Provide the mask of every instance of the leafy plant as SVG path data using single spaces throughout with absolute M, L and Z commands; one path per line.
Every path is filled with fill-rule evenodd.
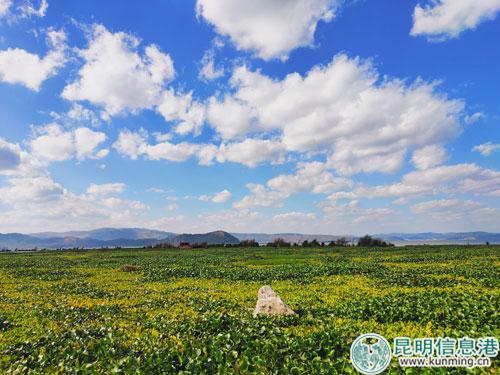
M 361 333 L 376 332 L 391 340 L 397 336 L 421 337 L 438 336 L 462 337 L 499 336 L 498 313 L 500 309 L 499 275 L 500 248 L 493 246 L 375 247 L 316 246 L 312 247 L 268 247 L 220 248 L 180 250 L 170 248 L 40 252 L 19 254 L 0 254 L 0 373 L 171 373 L 198 374 L 202 373 L 239 374 L 355 374 L 349 360 L 350 343 Z M 260 286 L 269 283 L 297 314 L 291 316 L 253 318 L 252 312 Z M 459 369 L 427 369 L 425 373 L 468 373 Z M 390 374 L 407 374 L 394 362 L 388 370 Z M 122 272 L 123 265 L 133 265 L 133 272 Z M 490 373 L 499 371 L 496 359 Z

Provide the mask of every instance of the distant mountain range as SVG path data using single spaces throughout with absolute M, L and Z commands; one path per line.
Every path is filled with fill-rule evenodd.
M 0 234 L 0 249 L 31 249 L 35 248 L 46 249 L 71 248 L 91 248 L 114 247 L 135 247 L 150 246 L 155 244 L 159 241 L 155 239 L 127 239 L 121 238 L 106 240 L 102 240 L 91 238 L 63 237 L 64 236 L 41 238 L 43 237 L 38 237 L 16 233 L 10 233 L 8 234 Z
M 143 247 L 144 246 L 153 246 L 159 244 L 169 244 L 177 246 L 181 243 L 198 244 L 205 243 L 209 245 L 239 244 L 239 239 L 228 233 L 223 231 L 218 231 L 202 234 L 179 234 L 168 232 L 138 228 L 101 228 L 96 230 L 84 231 L 54 232 L 44 232 L 29 234 L 14 233 L 0 234 L 0 249 L 35 249 L 86 248 Z
M 336 240 L 341 237 L 345 237 L 349 240 L 353 241 L 357 239 L 357 237 L 349 235 L 350 236 L 328 235 L 309 234 L 291 233 L 277 233 L 273 234 L 255 233 L 231 233 L 241 241 L 246 240 L 254 240 L 261 244 L 265 244 L 273 241 L 278 238 L 281 238 L 288 242 L 293 243 L 301 243 L 306 240 L 311 241 L 315 239 L 320 242 L 324 242 L 327 243 Z
M 184 234 L 178 235 L 174 237 L 167 242 L 177 246 L 182 243 L 196 244 L 200 244 L 205 243 L 208 245 L 212 245 L 225 244 L 236 245 L 240 243 L 240 240 L 234 236 L 226 232 L 222 231 L 217 231 L 204 234 Z
M 397 245 L 414 244 L 479 244 L 488 242 L 492 244 L 500 244 L 500 233 L 479 232 L 433 233 L 435 232 L 417 233 L 385 233 L 371 235 L 374 237 L 379 238 Z M 359 236 L 349 235 L 328 235 L 289 233 L 263 234 L 261 233 L 231 233 L 241 241 L 249 239 L 253 239 L 262 244 L 270 242 L 277 238 L 283 238 L 285 241 L 293 243 L 301 243 L 306 240 L 311 242 L 314 238 L 318 241 L 327 243 L 341 238 L 345 238 L 351 243 L 357 242 Z
M 178 234 L 169 232 L 139 228 L 101 228 L 89 231 L 45 232 L 29 234 L 14 233 L 0 234 L 0 249 L 31 249 L 35 248 L 44 249 L 73 248 L 132 247 L 153 246 L 160 243 L 167 243 L 178 246 L 181 242 L 192 243 L 206 243 L 210 245 L 223 244 L 236 244 L 244 240 L 253 239 L 262 244 L 272 241 L 277 238 L 283 238 L 286 242 L 301 243 L 306 240 L 310 241 L 314 239 L 326 243 L 344 236 L 352 243 L 356 242 L 358 237 L 350 235 L 345 236 L 333 235 L 321 235 L 293 233 L 277 233 L 273 234 L 251 233 L 229 233 L 222 231 L 218 231 L 202 234 Z M 374 236 L 398 245 L 411 244 L 455 244 L 500 243 L 500 233 L 474 232 L 448 233 L 405 233 L 374 234 Z
M 172 237 L 178 234 L 174 233 L 140 228 L 100 228 L 95 230 L 83 231 L 53 232 L 48 232 L 34 233 L 29 235 L 38 238 L 45 238 L 43 239 L 58 237 L 71 237 L 83 239 L 92 238 L 93 239 L 106 241 L 120 239 L 136 240 L 149 239 L 162 239 Z
M 390 242 L 397 244 L 457 244 L 464 244 L 468 243 L 473 244 L 479 244 L 488 242 L 492 244 L 500 244 L 500 233 L 493 233 L 477 231 L 478 232 L 461 232 L 439 233 L 430 232 L 409 234 L 410 233 L 399 233 L 379 234 L 375 234 L 374 237 L 378 237 Z

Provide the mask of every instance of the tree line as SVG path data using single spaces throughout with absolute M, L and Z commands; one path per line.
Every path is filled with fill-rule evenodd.
M 271 242 L 266 244 L 267 247 L 305 247 L 309 248 L 328 247 L 346 247 L 350 246 L 367 247 L 390 247 L 395 245 L 377 238 L 375 238 L 369 235 L 364 236 L 359 238 L 357 243 L 352 243 L 346 237 L 341 237 L 333 241 L 327 242 L 319 242 L 316 238 L 310 241 L 306 240 L 301 243 L 291 243 L 286 241 L 282 238 L 277 238 Z M 252 244 L 252 246 L 260 246 L 255 240 L 248 240 L 240 242 L 240 246 L 246 246 L 243 244 Z
M 333 241 L 325 242 L 321 242 L 316 239 L 310 240 L 306 240 L 301 243 L 292 243 L 287 241 L 282 238 L 277 238 L 262 246 L 275 248 L 282 247 L 301 247 L 308 248 L 331 247 L 347 247 L 351 246 L 366 247 L 389 247 L 395 245 L 377 238 L 375 238 L 369 235 L 364 236 L 359 238 L 356 243 L 351 242 L 345 237 L 341 237 Z M 248 240 L 243 240 L 238 244 L 207 244 L 206 242 L 187 244 L 190 248 L 204 248 L 227 247 L 244 247 L 248 248 L 261 246 L 261 244 L 254 239 L 246 239 Z M 158 243 L 151 246 L 144 246 L 144 248 L 174 248 L 178 247 L 170 243 Z

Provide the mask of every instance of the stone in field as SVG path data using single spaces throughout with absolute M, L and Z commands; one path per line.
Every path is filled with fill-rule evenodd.
M 282 300 L 272 289 L 270 286 L 264 286 L 259 289 L 257 303 L 253 315 L 255 317 L 260 314 L 265 315 L 291 315 L 295 312 L 289 308 Z

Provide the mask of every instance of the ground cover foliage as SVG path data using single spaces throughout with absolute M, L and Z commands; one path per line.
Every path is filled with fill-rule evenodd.
M 16 254 L 0 254 L 0 373 L 183 373 L 187 374 L 214 373 L 342 374 L 355 373 L 348 359 L 350 344 L 361 333 L 376 332 L 391 340 L 396 336 L 425 337 L 445 336 L 462 337 L 499 336 L 500 287 L 500 246 L 416 246 L 401 248 L 218 248 L 185 250 L 171 249 L 143 249 L 59 251 Z M 253 319 L 252 314 L 259 286 L 270 284 L 297 314 L 286 317 Z M 404 371 L 394 362 L 387 372 L 392 374 L 407 373 L 466 373 L 466 370 L 446 370 Z M 493 368 L 474 373 L 496 373 L 498 366 L 495 359 Z

